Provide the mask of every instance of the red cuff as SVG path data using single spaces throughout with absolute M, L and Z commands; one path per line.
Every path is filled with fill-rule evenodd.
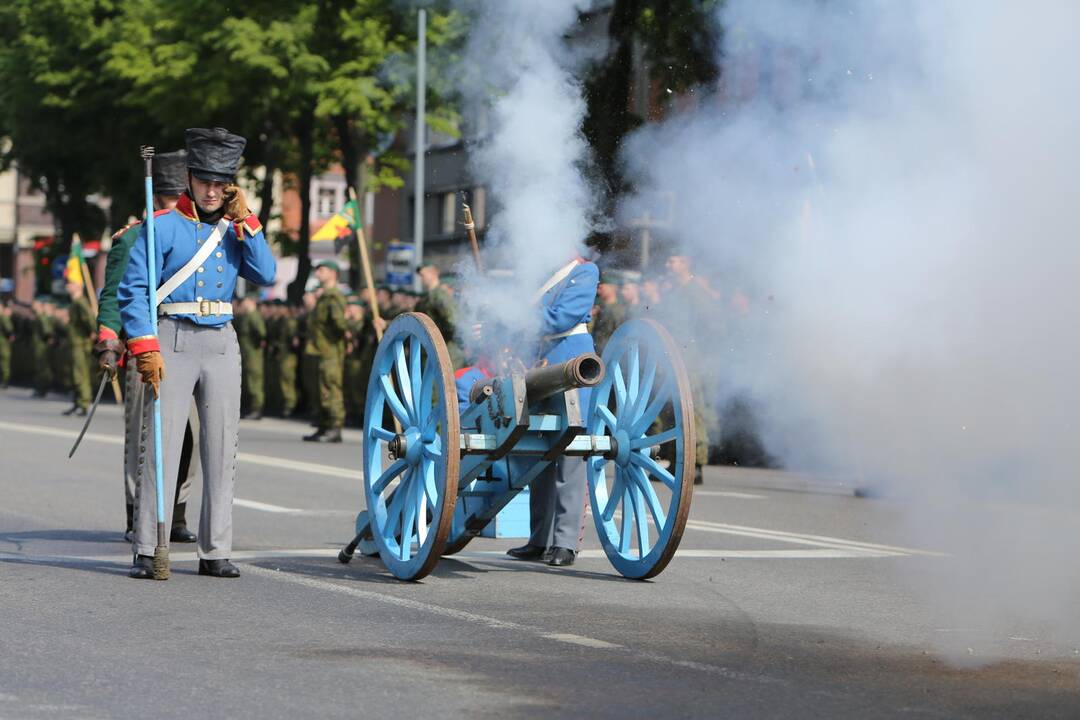
M 156 336 L 151 335 L 130 339 L 127 344 L 128 350 L 132 355 L 138 355 L 151 351 L 160 352 L 160 347 Z
M 103 325 L 99 325 L 97 341 L 99 342 L 103 342 L 107 340 L 114 340 L 118 339 L 117 333 L 110 328 Z

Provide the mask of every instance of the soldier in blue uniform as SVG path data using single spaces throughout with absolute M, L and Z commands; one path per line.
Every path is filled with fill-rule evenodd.
M 236 335 L 231 325 L 232 301 L 238 275 L 259 286 L 273 283 L 277 265 L 259 224 L 234 181 L 246 140 L 222 128 L 186 130 L 188 186 L 173 210 L 156 218 L 155 263 L 160 284 L 158 292 L 158 335 L 153 332 L 149 311 L 146 225 L 139 231 L 118 295 L 127 344 L 143 380 L 160 399 L 164 491 L 169 498 L 173 494 L 191 399 L 194 393 L 200 421 L 200 452 L 204 483 L 198 537 L 199 574 L 220 577 L 237 577 L 240 571 L 229 562 L 232 546 L 232 510 L 240 403 L 240 356 Z M 136 520 L 135 559 L 131 577 L 152 578 L 152 557 L 156 543 L 155 485 L 153 468 L 144 468 L 140 475 L 140 501 Z
M 524 560 L 544 560 L 551 566 L 571 566 L 576 558 L 583 517 L 586 486 L 586 468 L 582 458 L 561 457 L 530 484 L 530 537 L 527 544 L 507 551 L 511 557 Z M 555 272 L 545 285 L 538 290 L 534 299 L 541 317 L 541 336 L 536 353 L 538 363 L 558 364 L 594 350 L 594 343 L 587 326 L 599 282 L 599 272 L 596 265 L 578 257 Z M 588 407 L 590 389 L 581 389 L 579 395 L 582 408 Z

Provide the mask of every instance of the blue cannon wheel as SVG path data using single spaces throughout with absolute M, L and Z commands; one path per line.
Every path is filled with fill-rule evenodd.
M 369 377 L 364 426 L 364 489 L 374 543 L 385 566 L 398 578 L 416 581 L 431 572 L 443 552 L 452 521 L 459 476 L 459 421 L 452 367 L 445 344 L 435 324 L 423 313 L 404 313 L 391 322 L 377 349 Z
M 654 321 L 640 319 L 624 323 L 611 337 L 602 353 L 607 375 L 592 392 L 587 418 L 589 434 L 611 436 L 618 451 L 612 461 L 599 456 L 587 459 L 587 470 L 591 507 L 600 542 L 617 572 L 629 578 L 647 579 L 660 573 L 675 554 L 687 521 L 693 490 L 694 414 L 689 380 L 677 346 L 670 334 Z

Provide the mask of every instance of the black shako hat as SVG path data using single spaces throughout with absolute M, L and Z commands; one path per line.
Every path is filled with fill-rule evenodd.
M 244 138 L 223 128 L 188 128 L 185 132 L 187 151 L 187 167 L 197 179 L 206 181 L 233 182 L 246 142 Z
M 153 170 L 153 189 L 155 194 L 170 195 L 180 195 L 188 186 L 187 175 L 186 151 L 179 150 L 171 152 L 154 155 L 152 160 Z

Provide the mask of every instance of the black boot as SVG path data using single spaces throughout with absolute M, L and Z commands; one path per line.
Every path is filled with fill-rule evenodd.
M 695 468 L 694 479 L 693 481 L 694 485 L 703 485 L 703 474 L 701 465 L 696 465 Z
M 200 559 L 199 564 L 198 574 L 203 575 L 222 578 L 236 578 L 240 576 L 238 568 L 226 559 L 218 560 L 212 560 Z
M 72 407 L 67 410 L 62 412 L 62 415 L 66 416 L 70 416 L 76 413 L 80 409 L 77 405 L 73 405 Z M 85 411 L 82 413 L 85 414 Z
M 574 565 L 576 557 L 576 552 L 568 548 L 558 547 L 553 547 L 550 557 L 547 561 L 548 565 L 557 567 Z
M 316 441 L 323 443 L 341 443 L 342 439 L 341 428 L 331 428 L 322 432 L 320 436 Z
M 513 548 L 507 551 L 507 555 L 515 559 L 522 560 L 540 560 L 545 555 L 546 547 L 529 544 L 525 545 Z
M 125 542 L 133 542 L 134 538 L 133 525 L 133 515 L 134 507 L 130 504 L 126 504 L 125 508 L 126 510 L 126 528 L 124 532 L 124 538 Z
M 303 440 L 307 442 L 321 442 L 321 439 L 325 431 L 320 428 L 315 433 L 303 437 Z
M 177 503 L 174 508 L 172 527 L 170 535 L 170 542 L 177 543 L 193 543 L 197 542 L 197 535 L 189 530 L 186 523 L 186 503 Z
M 153 556 L 137 555 L 134 560 L 133 566 L 129 572 L 129 577 L 136 579 L 153 579 Z

